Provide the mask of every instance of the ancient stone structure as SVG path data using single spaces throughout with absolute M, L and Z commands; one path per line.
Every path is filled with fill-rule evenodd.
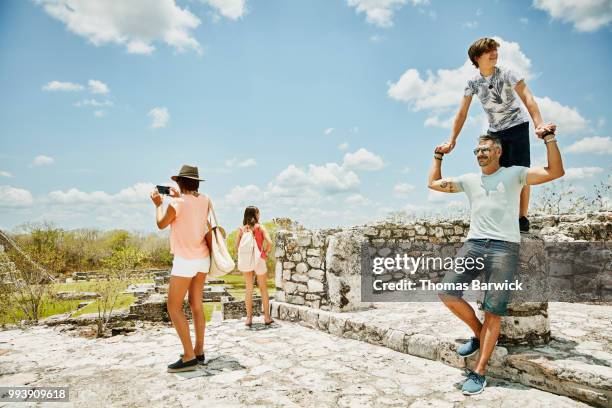
M 204 287 L 203 296 L 203 300 L 206 302 L 221 302 L 223 297 L 229 298 L 229 300 L 234 300 L 233 296 L 228 292 L 226 286 L 212 286 L 208 285 Z
M 361 301 L 361 257 L 362 245 L 381 246 L 406 242 L 419 242 L 436 244 L 461 242 L 465 237 L 470 225 L 464 220 L 447 221 L 423 221 L 407 224 L 381 223 L 344 229 L 312 230 L 303 229 L 279 231 L 276 238 L 276 301 L 336 312 L 344 312 L 366 309 L 372 304 Z M 594 241 L 605 240 L 612 236 L 612 213 L 595 213 L 591 214 L 532 217 L 532 234 L 523 234 L 523 241 L 519 274 L 527 280 L 531 277 L 548 275 L 546 242 L 569 242 L 579 240 Z M 546 304 L 546 299 L 536 302 L 518 298 L 510 306 L 510 316 L 504 318 L 502 325 L 502 341 L 515 344 L 534 344 L 547 342 L 550 336 Z M 439 281 L 444 273 L 442 269 L 429 276 L 434 281 Z M 537 279 L 531 279 L 533 286 L 528 294 L 538 293 Z M 593 291 L 601 291 L 602 286 L 611 283 L 607 281 L 600 281 Z M 583 285 L 586 279 L 577 281 L 576 285 Z M 601 258 L 596 257 L 594 263 L 601 263 Z M 606 275 L 597 271 L 601 277 Z
M 221 302 L 222 308 L 221 306 L 222 320 L 233 319 L 240 319 L 246 316 L 246 306 L 244 300 L 236 301 L 224 297 Z M 262 313 L 262 301 L 261 297 L 254 296 L 253 301 L 253 316 L 260 316 Z

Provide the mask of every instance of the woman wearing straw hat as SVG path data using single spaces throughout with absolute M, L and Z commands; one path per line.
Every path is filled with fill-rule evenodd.
M 170 177 L 178 184 L 180 192 L 173 188 L 170 189 L 171 200 L 164 213 L 162 206 L 163 198 L 156 188 L 151 194 L 151 198 L 156 207 L 156 220 L 159 230 L 171 226 L 170 242 L 171 250 L 174 256 L 169 285 L 167 307 L 169 315 L 183 346 L 183 353 L 178 361 L 168 365 L 168 372 L 194 371 L 199 363 L 205 363 L 204 342 L 205 320 L 202 306 L 204 281 L 210 268 L 210 254 L 204 238 L 208 223 L 208 213 L 212 204 L 208 196 L 198 193 L 199 183 L 204 180 L 199 178 L 198 167 L 183 165 L 178 175 Z M 189 323 L 183 311 L 183 303 L 187 292 L 196 334 L 195 345 L 191 342 Z

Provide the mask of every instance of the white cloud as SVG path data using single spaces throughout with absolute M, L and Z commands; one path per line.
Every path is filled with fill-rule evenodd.
M 353 153 L 349 153 L 345 154 L 343 163 L 343 167 L 347 169 L 351 169 L 371 171 L 376 171 L 381 169 L 384 167 L 384 163 L 383 159 L 379 156 L 363 148 L 362 148 Z
M 575 168 L 569 168 L 565 169 L 565 174 L 563 179 L 568 181 L 575 180 L 579 180 L 593 177 L 598 174 L 603 172 L 603 168 L 599 167 L 577 167 Z
M 200 52 L 200 46 L 198 42 L 193 36 L 191 31 L 200 24 L 200 20 L 187 9 L 180 8 L 173 0 L 132 0 L 128 1 L 120 0 L 92 1 L 88 0 L 39 0 L 46 12 L 54 18 L 63 22 L 69 31 L 85 38 L 94 45 L 99 46 L 111 43 L 125 46 L 128 53 L 141 54 L 151 54 L 155 49 L 153 42 L 163 42 L 179 51 L 191 49 Z
M 427 200 L 432 203 L 440 203 L 447 202 L 449 198 L 448 195 L 450 194 L 434 190 L 429 190 Z
M 150 201 L 149 194 L 155 186 L 151 183 L 139 182 L 132 186 L 123 189 L 113 195 L 103 191 L 84 192 L 76 188 L 72 188 L 66 191 L 57 190 L 49 192 L 47 197 L 49 202 L 53 204 L 85 204 L 102 205 L 114 203 L 119 204 L 144 204 Z
M 355 7 L 357 14 L 365 13 L 367 22 L 383 28 L 390 27 L 393 25 L 392 19 L 393 13 L 405 5 L 406 0 L 348 0 L 347 2 L 350 7 Z
M 409 195 L 413 192 L 415 188 L 413 185 L 405 183 L 399 183 L 394 186 L 393 191 L 396 196 L 401 197 L 405 197 Z
M 360 194 L 356 193 L 352 194 L 345 198 L 344 202 L 350 205 L 364 205 L 369 204 L 370 201 L 366 198 Z
M 12 174 L 10 172 L 4 171 L 0 171 L 0 177 L 12 178 Z
M 524 25 L 527 25 L 529 21 L 528 18 L 524 17 L 521 17 L 519 20 L 520 23 Z
M 0 208 L 14 208 L 25 207 L 30 206 L 33 202 L 33 198 L 31 193 L 27 190 L 6 185 L 2 185 L 4 186 L 0 186 Z
M 155 186 L 151 183 L 145 182 L 139 182 L 131 186 L 123 189 L 113 196 L 116 200 L 122 203 L 137 203 L 148 202 L 150 193 Z
M 447 129 L 451 129 L 455 119 L 454 115 L 450 115 L 445 119 L 440 119 L 438 115 L 437 114 L 426 118 L 426 119 L 424 123 L 425 126 L 430 127 L 439 127 Z
M 330 128 L 332 127 L 325 129 L 324 132 L 325 135 L 330 135 L 334 130 L 334 128 Z
M 348 7 L 354 7 L 357 14 L 366 13 L 366 22 L 383 28 L 387 28 L 393 25 L 392 17 L 395 12 L 403 7 L 407 2 L 407 0 L 347 0 Z M 429 0 L 410 0 L 413 6 L 417 6 L 429 4 Z M 429 12 L 430 17 L 435 18 L 435 13 Z M 423 14 L 426 10 L 420 9 Z
M 76 188 L 72 188 L 66 191 L 52 191 L 47 195 L 51 203 L 68 204 L 81 204 L 85 203 L 90 204 L 108 204 L 112 202 L 112 196 L 107 193 L 102 191 L 84 192 Z
M 91 79 L 88 81 L 88 85 L 90 92 L 98 94 L 106 94 L 110 92 L 108 86 L 104 83 L 98 80 L 95 80 Z
M 40 166 L 53 164 L 55 160 L 51 157 L 44 155 L 39 155 L 34 158 L 32 165 L 36 166 Z
M 42 87 L 42 91 L 80 91 L 84 89 L 82 85 L 74 83 L 69 82 L 51 81 Z
M 596 137 L 588 137 L 580 140 L 571 145 L 564 150 L 564 152 L 569 153 L 581 153 L 606 154 L 612 154 L 612 139 L 609 137 L 594 136 Z
M 338 147 L 339 150 L 343 151 L 348 149 L 349 145 L 347 142 L 346 142 L 339 144 Z
M 75 103 L 76 108 L 77 107 L 85 107 L 89 106 L 96 107 L 110 107 L 115 106 L 113 102 L 109 100 L 99 101 L 95 99 L 86 99 Z
M 162 128 L 166 127 L 170 117 L 168 110 L 164 107 L 155 107 L 149 111 L 148 116 L 152 117 L 151 128 L 155 129 Z
M 207 3 L 216 10 L 216 12 L 223 16 L 232 20 L 236 20 L 244 16 L 246 12 L 246 4 L 245 0 L 201 0 Z
M 128 43 L 126 47 L 128 53 L 133 54 L 141 54 L 148 55 L 152 53 L 155 49 L 155 47 L 146 42 L 138 40 L 133 40 Z
M 608 25 L 612 20 L 612 1 L 608 0 L 582 0 L 578 1 L 572 0 L 533 0 L 533 7 L 546 12 L 554 19 L 573 24 L 575 29 L 582 32 L 591 32 Z
M 574 134 L 587 129 L 588 125 L 587 120 L 579 114 L 576 108 L 565 106 L 547 97 L 540 98 L 535 96 L 543 118 L 545 122 L 554 122 L 558 127 L 558 131 L 563 134 Z
M 384 40 L 384 36 L 377 34 L 373 35 L 372 34 L 369 38 L 369 41 L 373 43 L 378 43 Z
M 233 187 L 231 191 L 225 196 L 225 202 L 230 205 L 247 205 L 252 204 L 259 201 L 263 199 L 263 193 L 260 188 L 253 184 L 245 186 L 237 186 Z
M 98 110 L 94 111 L 94 116 L 98 118 L 101 118 L 105 116 L 105 111 L 101 110 Z
M 226 167 L 234 167 L 243 168 L 256 166 L 257 164 L 256 160 L 252 158 L 244 159 L 246 160 L 239 160 L 236 158 L 231 158 L 233 159 L 226 160 L 225 163 Z
M 335 163 L 328 163 L 321 166 L 310 164 L 307 171 L 302 170 L 294 165 L 290 165 L 278 174 L 276 178 L 268 186 L 268 194 L 274 196 L 289 197 L 293 197 L 305 195 L 317 196 L 321 193 L 327 193 L 332 194 L 351 190 L 358 186 L 360 182 L 359 177 L 354 172 L 342 167 Z
M 464 28 L 471 29 L 474 29 L 478 27 L 478 22 L 476 21 L 469 21 L 462 24 L 463 29 Z

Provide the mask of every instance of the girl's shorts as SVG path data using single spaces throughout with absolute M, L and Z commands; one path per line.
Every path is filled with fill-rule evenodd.
M 175 276 L 191 278 L 195 277 L 197 273 L 208 273 L 210 269 L 210 257 L 203 258 L 199 259 L 187 259 L 175 256 L 173 262 L 171 273 L 172 276 Z
M 262 258 L 259 258 L 259 259 L 256 266 L 254 271 L 256 275 L 263 275 L 267 273 L 267 269 L 266 260 Z

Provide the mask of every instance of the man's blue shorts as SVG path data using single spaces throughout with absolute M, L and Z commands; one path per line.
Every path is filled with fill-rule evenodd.
M 484 273 L 484 281 L 488 283 L 501 283 L 513 281 L 517 270 L 519 257 L 519 243 L 486 239 L 468 239 L 457 253 L 455 259 L 460 257 L 476 259 L 480 258 L 484 268 L 479 269 L 475 267 L 463 270 L 456 268 L 447 272 L 442 283 L 469 284 Z M 493 314 L 502 316 L 507 314 L 507 307 L 510 295 L 510 290 L 487 290 L 484 297 L 483 309 Z M 464 290 L 442 290 L 439 294 L 445 294 L 461 298 Z

